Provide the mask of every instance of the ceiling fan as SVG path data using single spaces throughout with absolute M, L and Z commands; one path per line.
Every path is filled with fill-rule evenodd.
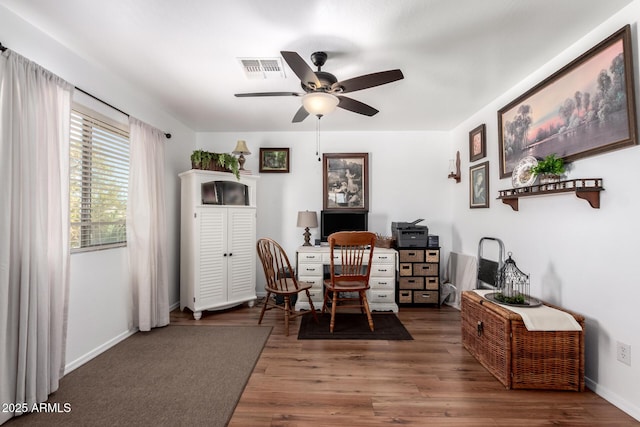
M 327 54 L 323 52 L 316 52 L 311 55 L 311 61 L 317 68 L 316 72 L 302 59 L 298 53 L 290 51 L 280 51 L 281 55 L 296 75 L 301 81 L 301 86 L 305 93 L 287 92 L 271 92 L 234 94 L 238 97 L 287 96 L 302 97 L 302 105 L 293 117 L 292 123 L 302 122 L 310 113 L 320 117 L 332 111 L 337 107 L 350 111 L 368 116 L 374 116 L 378 110 L 366 104 L 341 94 L 357 91 L 393 82 L 404 78 L 401 70 L 397 69 L 374 73 L 340 81 L 332 74 L 321 70 L 327 59 Z

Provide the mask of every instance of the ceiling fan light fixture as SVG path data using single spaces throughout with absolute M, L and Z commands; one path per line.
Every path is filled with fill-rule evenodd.
M 302 98 L 302 103 L 306 111 L 310 114 L 318 116 L 323 116 L 334 111 L 339 103 L 339 99 L 335 96 L 331 94 L 323 92 L 312 92 L 305 94 Z

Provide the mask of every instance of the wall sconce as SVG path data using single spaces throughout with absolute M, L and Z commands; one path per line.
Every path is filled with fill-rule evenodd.
M 305 228 L 305 232 L 303 234 L 305 240 L 303 246 L 311 246 L 310 239 L 311 233 L 310 235 L 309 228 L 318 228 L 317 213 L 314 211 L 299 211 L 297 219 L 297 227 L 301 228 Z
M 237 155 L 239 154 L 238 162 L 239 166 L 239 170 L 241 171 L 245 170 L 244 167 L 245 159 L 244 154 L 249 155 L 251 154 L 244 140 L 238 140 L 235 148 L 233 152 L 232 153 Z
M 448 178 L 456 179 L 456 183 L 460 183 L 461 178 L 460 163 L 460 152 L 458 151 L 457 150 L 455 164 L 455 170 L 454 167 L 453 160 L 450 160 L 450 168 L 449 166 L 450 172 Z

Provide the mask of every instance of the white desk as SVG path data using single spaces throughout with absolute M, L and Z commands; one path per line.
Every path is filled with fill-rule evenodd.
M 398 255 L 394 249 L 380 248 L 374 248 L 370 277 L 370 288 L 367 292 L 367 298 L 371 311 L 389 311 L 398 312 L 398 306 L 395 301 L 396 289 L 396 271 L 398 267 Z M 296 253 L 296 268 L 297 280 L 301 283 L 308 283 L 313 286 L 310 290 L 311 298 L 316 310 L 321 310 L 324 296 L 324 265 L 330 265 L 330 248 L 326 246 L 300 246 Z M 295 310 L 309 310 L 309 304 L 304 294 L 300 294 L 295 306 Z

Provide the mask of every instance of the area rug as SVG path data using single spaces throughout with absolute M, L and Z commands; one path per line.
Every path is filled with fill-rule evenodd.
M 395 314 L 391 313 L 376 313 L 372 314 L 374 323 L 374 331 L 372 332 L 369 328 L 366 315 L 357 313 L 336 313 L 335 327 L 333 333 L 329 332 L 330 318 L 330 313 L 318 314 L 318 324 L 314 321 L 313 316 L 303 316 L 301 322 L 298 337 L 299 340 L 310 339 L 328 339 L 369 340 L 412 340 L 413 338 Z
M 7 422 L 7 426 L 29 425 L 58 426 L 129 426 L 192 425 L 225 426 L 229 421 L 271 331 L 271 327 L 245 326 L 192 326 L 180 325 L 154 329 L 149 332 L 138 332 L 65 376 L 61 380 L 59 389 L 49 397 L 49 411 L 18 416 Z

